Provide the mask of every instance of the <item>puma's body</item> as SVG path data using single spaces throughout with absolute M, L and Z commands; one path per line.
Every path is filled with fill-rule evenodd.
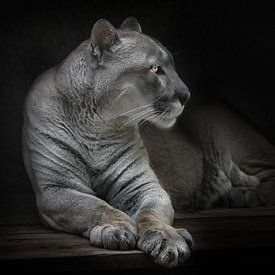
M 158 176 L 160 182 L 172 199 L 173 205 L 176 210 L 191 209 L 204 209 L 216 206 L 243 207 L 252 207 L 275 204 L 275 147 L 249 125 L 245 120 L 220 102 L 201 102 L 194 105 L 190 104 L 176 125 L 167 132 L 151 125 L 142 128 L 141 133 L 151 161 L 151 166 Z
M 92 245 L 113 249 L 128 249 L 136 246 L 152 256 L 157 263 L 170 267 L 181 263 L 189 256 L 192 238 L 186 230 L 176 230 L 171 226 L 174 215 L 173 203 L 175 208 L 208 208 L 221 201 L 242 206 L 262 203 L 262 197 L 256 192 L 249 200 L 250 188 L 254 190 L 263 177 L 269 184 L 275 171 L 269 159 L 274 159 L 274 148 L 238 118 L 226 110 L 206 105 L 187 108 L 182 120 L 175 127 L 168 130 L 160 130 L 153 125 L 169 128 L 175 123 L 189 97 L 189 91 L 176 73 L 171 55 L 163 46 L 151 38 L 142 34 L 140 27 L 135 19 L 129 18 L 118 31 L 107 21 L 101 20 L 96 23 L 92 31 L 91 39 L 84 42 L 59 65 L 42 74 L 33 85 L 25 101 L 23 136 L 23 155 L 26 168 L 35 191 L 38 210 L 43 222 L 52 228 L 68 232 L 81 234 L 89 239 Z M 253 162 L 254 158 L 271 167 L 266 173 Z M 250 157 L 256 170 L 249 167 Z M 146 120 L 153 124 L 142 124 Z M 240 191 L 238 185 L 246 189 Z M 141 121 L 140 132 L 137 126 Z M 236 137 L 235 130 L 240 136 Z

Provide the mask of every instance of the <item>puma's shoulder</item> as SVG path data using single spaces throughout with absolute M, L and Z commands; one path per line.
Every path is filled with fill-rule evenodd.
M 56 91 L 55 84 L 55 80 L 56 68 L 52 67 L 37 78 L 30 89 L 25 99 L 24 104 L 23 110 L 24 116 L 24 123 L 27 124 L 35 124 L 39 123 L 41 126 L 45 120 L 50 121 L 59 111 L 58 100 L 56 100 L 57 96 L 58 96 Z

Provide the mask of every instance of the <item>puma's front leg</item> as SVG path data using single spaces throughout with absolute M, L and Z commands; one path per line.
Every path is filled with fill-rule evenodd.
M 72 233 L 80 234 L 90 239 L 90 244 L 100 247 L 111 249 L 118 249 L 125 250 L 133 248 L 136 246 L 137 236 L 137 230 L 135 222 L 128 217 L 128 215 L 114 208 L 104 201 L 91 194 L 82 193 L 82 192 L 68 188 L 54 187 L 50 187 L 46 185 L 46 187 L 41 195 L 37 196 L 37 202 L 39 211 L 43 221 L 52 228 Z
M 156 183 L 155 186 L 146 193 L 140 192 L 139 198 L 137 198 L 138 208 L 132 216 L 136 220 L 139 232 L 139 236 L 138 247 L 152 257 L 153 257 L 155 262 L 166 267 L 173 267 L 185 261 L 189 257 L 193 241 L 191 236 L 185 229 L 177 230 L 171 226 L 174 218 L 174 211 L 168 194 Z

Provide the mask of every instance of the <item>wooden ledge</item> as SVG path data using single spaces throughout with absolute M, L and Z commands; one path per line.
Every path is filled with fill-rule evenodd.
M 46 228 L 41 224 L 36 213 L 16 215 L 11 215 L 2 212 L 0 222 L 0 261 L 3 265 L 7 264 L 11 267 L 17 266 L 46 268 L 53 264 L 61 270 L 65 270 L 116 269 L 155 268 L 156 266 L 150 258 L 142 252 L 138 250 L 124 251 L 116 251 L 108 250 L 92 247 L 87 239 L 77 236 L 54 231 Z M 245 249 L 261 247 L 270 248 L 275 248 L 275 207 L 269 208 L 237 209 L 215 209 L 206 211 L 181 213 L 176 213 L 174 226 L 178 228 L 183 227 L 190 231 L 195 241 L 195 247 L 192 255 L 186 264 L 191 263 L 193 255 L 197 255 L 206 251 L 209 253 L 215 251 L 233 249 L 231 248 Z

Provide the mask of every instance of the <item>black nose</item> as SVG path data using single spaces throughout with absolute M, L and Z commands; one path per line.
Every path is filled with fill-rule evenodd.
M 176 88 L 175 93 L 179 100 L 182 105 L 185 105 L 188 101 L 190 98 L 190 93 L 188 89 L 186 88 L 182 89 L 177 89 Z

